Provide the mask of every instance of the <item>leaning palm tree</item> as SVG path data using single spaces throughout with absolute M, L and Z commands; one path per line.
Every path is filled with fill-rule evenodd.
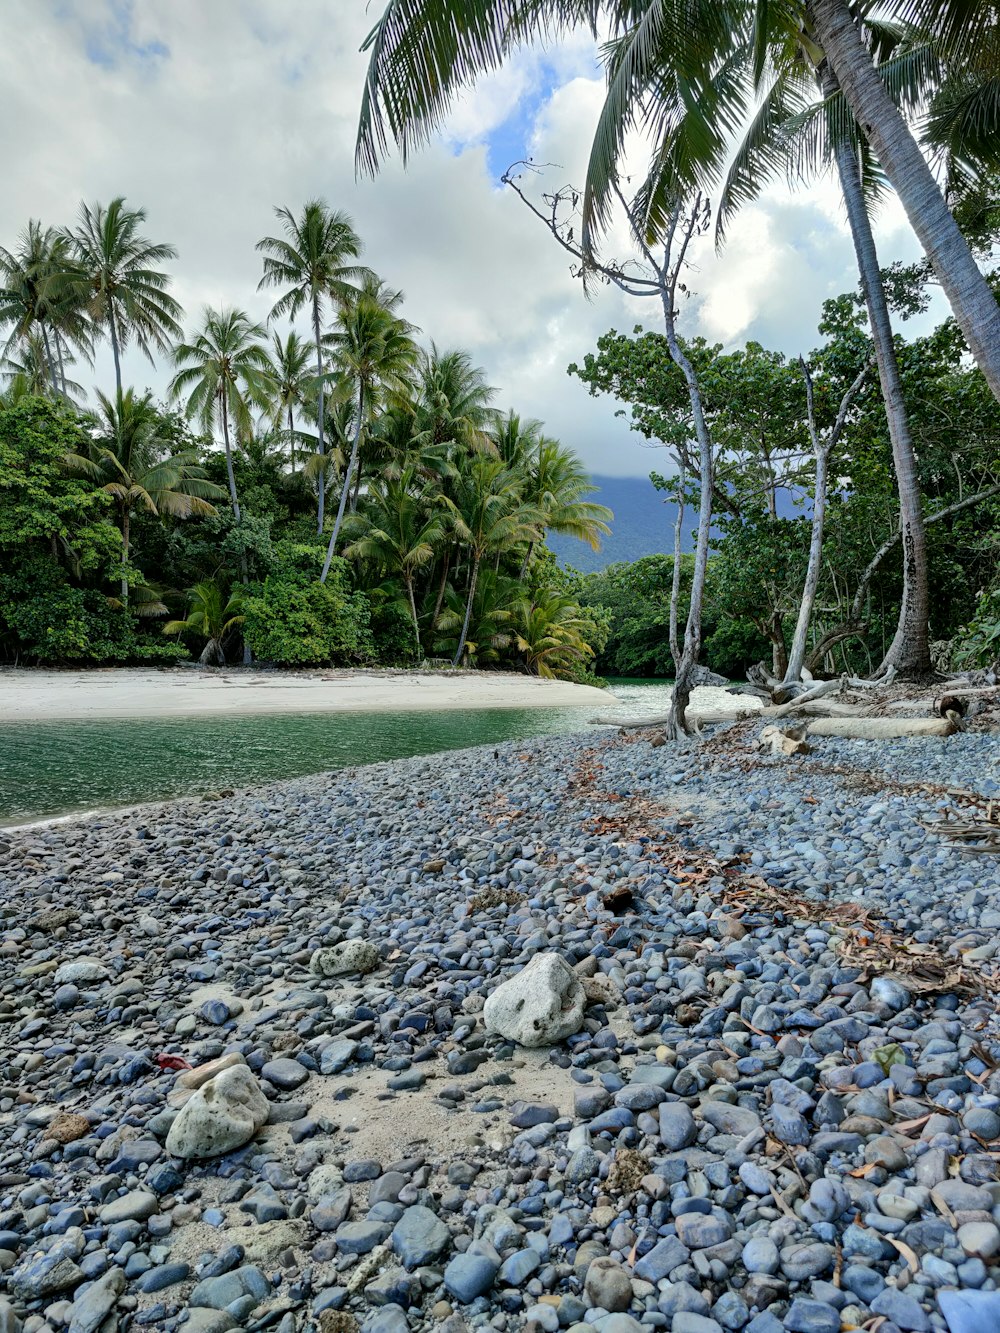
M 239 588 L 232 589 L 227 597 L 217 580 L 207 580 L 196 585 L 190 590 L 188 614 L 184 620 L 171 620 L 162 627 L 164 635 L 177 636 L 189 634 L 206 639 L 199 661 L 204 665 L 226 666 L 224 640 L 244 622 L 243 607 L 243 591 Z
M 236 522 L 242 521 L 233 463 L 231 426 L 235 426 L 238 438 L 252 435 L 252 406 L 262 409 L 268 404 L 266 377 L 271 364 L 262 341 L 266 335 L 264 327 L 251 321 L 245 312 L 232 308 L 217 310 L 206 307 L 201 330 L 188 342 L 182 342 L 174 349 L 173 358 L 177 371 L 170 384 L 170 393 L 175 399 L 182 400 L 186 417 L 198 420 L 207 434 L 212 434 L 218 425 L 222 433 L 230 497 Z
M 26 334 L 0 363 L 0 373 L 5 385 L 4 392 L 10 402 L 25 396 L 48 396 L 53 393 L 52 368 L 41 331 Z M 83 385 L 67 377 L 67 368 L 75 362 L 69 351 L 64 351 L 57 363 L 59 395 L 72 403 L 81 399 L 85 393 Z
M 131 550 L 131 517 L 136 508 L 154 515 L 182 519 L 194 516 L 208 516 L 217 512 L 211 501 L 224 497 L 224 491 L 208 480 L 193 449 L 170 454 L 170 444 L 160 435 L 161 418 L 149 393 L 137 397 L 131 388 L 113 401 L 98 391 L 98 411 L 91 445 L 86 456 L 71 455 L 67 461 L 70 469 L 87 473 L 113 500 L 122 537 L 121 601 L 129 601 L 128 567 Z
M 689 185 L 698 184 L 698 151 L 713 152 L 732 109 L 719 96 L 731 84 L 722 77 L 735 45 L 753 44 L 752 74 L 759 81 L 808 21 L 855 119 L 900 200 L 943 289 L 971 351 L 996 397 L 1000 398 L 1000 307 L 948 208 L 917 141 L 879 76 L 850 0 L 756 0 L 647 0 L 470 0 L 390 0 L 365 45 L 371 54 L 361 109 L 357 156 L 360 167 L 375 173 L 393 138 L 405 157 L 440 124 L 456 96 L 481 75 L 502 66 L 516 47 L 584 23 L 621 44 L 609 68 L 606 98 L 591 150 L 583 196 L 584 241 L 590 252 L 610 223 L 628 138 L 637 129 L 652 135 L 655 147 L 682 109 L 700 108 L 700 133 L 686 167 Z M 886 0 L 882 16 L 913 18 L 935 33 L 953 53 L 973 51 L 995 20 L 994 0 Z
M 113 352 L 117 397 L 122 397 L 121 352 L 133 341 L 152 364 L 154 348 L 165 353 L 181 334 L 182 307 L 169 293 L 170 276 L 158 266 L 178 255 L 171 244 L 152 242 L 138 230 L 147 217 L 144 209 L 128 209 L 124 197 L 118 196 L 108 204 L 81 205 L 79 225 L 70 234 L 79 271 L 78 282 L 93 327 L 107 336 Z
M 337 326 L 329 339 L 336 368 L 354 384 L 356 394 L 354 431 L 338 509 L 321 575 L 321 583 L 327 578 L 340 532 L 365 429 L 378 408 L 407 391 L 420 352 L 412 337 L 413 327 L 392 314 L 366 296 L 362 295 L 346 304 L 340 313 Z
M 325 306 L 330 301 L 337 307 L 350 296 L 356 283 L 369 272 L 357 263 L 363 247 L 349 214 L 333 210 L 322 200 L 308 201 L 297 218 L 289 208 L 276 208 L 275 212 L 282 225 L 284 236 L 262 238 L 255 248 L 264 255 L 264 272 L 257 288 L 276 287 L 285 289 L 272 308 L 270 319 L 285 316 L 293 317 L 305 308 L 309 310 L 316 362 L 317 417 L 319 436 L 318 453 L 325 454 L 324 373 L 322 338 L 322 325 Z M 318 532 L 322 535 L 324 524 L 325 487 L 321 484 L 318 491 Z
M 545 530 L 573 537 L 586 543 L 595 551 L 600 548 L 600 537 L 610 533 L 614 514 L 609 508 L 583 498 L 596 491 L 584 466 L 575 453 L 552 438 L 543 436 L 539 441 L 536 455 L 529 463 L 526 496 L 543 511 Z M 522 570 L 522 577 L 532 554 L 530 546 Z

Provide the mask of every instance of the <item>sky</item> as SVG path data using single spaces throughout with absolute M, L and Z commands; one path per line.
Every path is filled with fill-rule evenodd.
M 638 476 L 663 465 L 615 413 L 616 403 L 591 398 L 582 383 L 566 374 L 608 328 L 657 327 L 655 312 L 611 289 L 586 299 L 561 250 L 499 178 L 509 163 L 525 157 L 550 165 L 543 188 L 580 183 L 604 88 L 595 46 L 583 33 L 553 49 L 526 51 L 462 96 L 441 132 L 405 168 L 392 155 L 375 180 L 355 177 L 354 148 L 366 57 L 358 49 L 381 9 L 381 0 L 21 0 L 5 0 L 5 39 L 0 49 L 0 121 L 6 129 L 0 243 L 11 247 L 30 217 L 59 226 L 74 223 L 81 200 L 105 202 L 119 194 L 147 211 L 146 235 L 178 247 L 173 292 L 186 308 L 186 328 L 196 325 L 204 305 L 235 305 L 264 321 L 275 295 L 256 291 L 262 265 L 254 243 L 279 229 L 273 210 L 318 197 L 349 213 L 365 243 L 365 261 L 406 295 L 405 314 L 439 349 L 466 348 L 498 389 L 496 404 L 539 419 L 596 473 Z M 740 215 L 720 256 L 707 241 L 695 255 L 680 332 L 737 348 L 751 338 L 795 356 L 815 346 L 822 300 L 856 286 L 853 254 L 835 184 L 827 179 L 793 194 L 781 183 Z M 897 203 L 890 199 L 876 222 L 881 260 L 914 259 L 920 252 Z M 126 382 L 164 393 L 170 369 L 130 352 L 124 362 Z M 114 383 L 106 350 L 92 373 L 81 365 L 76 378 Z

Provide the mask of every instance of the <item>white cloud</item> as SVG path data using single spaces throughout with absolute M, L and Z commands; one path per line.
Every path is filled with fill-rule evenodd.
M 176 292 L 193 322 L 204 304 L 235 304 L 264 319 L 272 298 L 255 290 L 261 270 L 254 243 L 274 228 L 273 207 L 320 196 L 351 213 L 367 242 L 367 260 L 407 295 L 407 315 L 442 346 L 464 345 L 487 370 L 503 404 L 540 418 L 596 471 L 642 475 L 654 462 L 607 402 L 594 400 L 566 371 L 608 327 L 656 326 L 654 312 L 607 289 L 587 301 L 546 231 L 491 174 L 488 147 L 505 147 L 511 112 L 528 121 L 517 129 L 538 160 L 562 165 L 547 186 L 581 180 L 602 92 L 592 40 L 581 32 L 553 50 L 519 52 L 509 65 L 460 98 L 438 141 L 415 156 L 406 172 L 392 159 L 375 181 L 354 179 L 353 149 L 366 58 L 358 50 L 380 7 L 337 0 L 238 0 L 208 4 L 201 0 L 8 0 L 0 59 L 0 113 L 10 146 L 0 207 L 0 240 L 9 245 L 30 216 L 61 224 L 73 220 L 80 200 L 107 199 L 119 193 L 148 209 L 147 233 L 177 245 Z M 822 299 L 854 284 L 852 252 L 832 186 L 795 199 L 776 188 L 740 222 L 721 258 L 702 247 L 686 330 L 731 344 L 752 336 L 791 352 L 812 347 Z M 894 204 L 879 222 L 884 258 L 914 255 L 915 245 Z M 129 355 L 125 371 L 137 383 L 163 390 L 169 371 Z M 103 356 L 96 372 L 106 386 L 111 368 Z M 626 244 L 621 230 L 609 239 L 609 250 Z

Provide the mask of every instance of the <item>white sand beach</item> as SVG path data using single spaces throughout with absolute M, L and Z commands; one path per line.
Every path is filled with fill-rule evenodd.
M 0 724 L 50 720 L 255 714 L 432 711 L 573 707 L 607 710 L 616 703 L 609 690 L 501 672 L 330 670 L 287 672 L 229 670 L 113 668 L 82 671 L 0 670 Z

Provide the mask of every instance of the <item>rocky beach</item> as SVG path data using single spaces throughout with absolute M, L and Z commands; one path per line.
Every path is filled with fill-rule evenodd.
M 645 732 L 592 731 L 396 762 L 0 835 L 0 1333 L 110 1333 L 131 1328 L 395 1333 L 426 1329 L 700 1333 L 981 1332 L 1000 1329 L 1000 1027 L 1000 863 L 994 853 L 962 851 L 961 820 L 990 820 L 1000 786 L 996 739 L 987 733 L 893 742 L 824 741 L 802 758 L 762 758 L 742 724 L 675 746 Z

